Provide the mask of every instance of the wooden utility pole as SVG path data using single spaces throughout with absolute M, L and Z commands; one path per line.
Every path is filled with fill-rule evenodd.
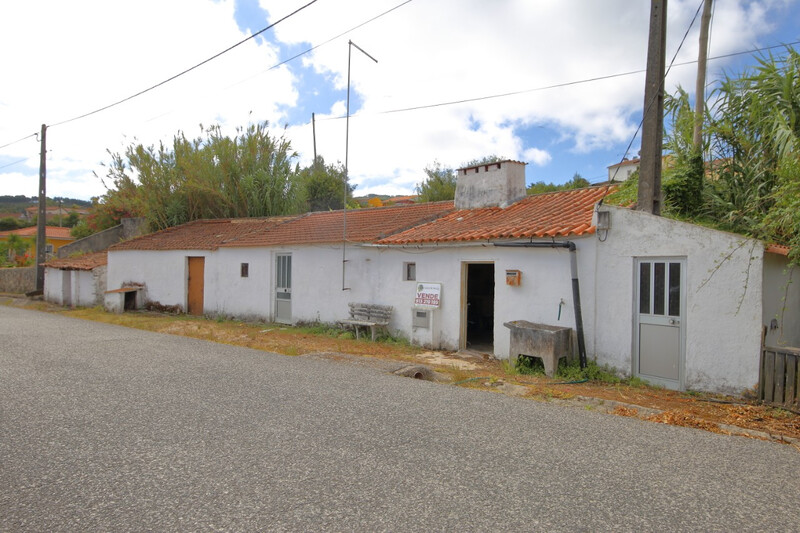
M 693 134 L 693 147 L 698 152 L 702 151 L 702 130 L 704 117 L 705 103 L 705 85 L 707 65 L 708 38 L 711 15 L 712 0 L 705 0 L 702 14 L 700 31 L 697 76 L 696 82 L 694 127 Z
M 38 216 L 36 250 L 36 292 L 39 293 L 43 292 L 44 286 L 44 269 L 43 264 L 46 260 L 46 136 L 47 126 L 43 123 L 41 127 L 40 152 L 39 195 Z
M 662 160 L 665 54 L 666 40 L 667 0 L 651 0 L 651 16 L 650 20 L 644 103 L 644 109 L 639 183 L 637 209 L 659 215 L 661 210 L 661 172 Z

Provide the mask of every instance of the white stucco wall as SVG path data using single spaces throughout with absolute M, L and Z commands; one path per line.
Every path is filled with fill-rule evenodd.
M 789 267 L 788 260 L 785 256 L 765 253 L 763 286 L 764 294 L 763 324 L 768 326 L 767 335 L 765 341 L 768 346 L 781 346 L 800 347 L 800 270 L 796 267 Z M 769 328 L 774 318 L 777 328 Z
M 626 209 L 604 206 L 611 214 L 611 228 L 604 242 L 597 242 L 595 312 L 597 316 L 594 345 L 598 361 L 608 363 L 627 373 L 632 372 L 635 258 L 686 258 L 685 347 L 685 386 L 690 389 L 738 393 L 757 384 L 762 312 L 762 272 L 763 244 L 739 236 Z
M 49 267 L 46 267 L 44 273 L 44 292 L 43 296 L 46 301 L 60 305 L 63 305 L 62 288 L 62 279 L 61 270 Z
M 139 296 L 144 302 L 155 302 L 167 306 L 177 305 L 186 310 L 188 257 L 206 257 L 205 266 L 205 279 L 208 280 L 210 251 L 186 250 L 152 251 L 126 250 L 124 251 L 108 251 L 107 290 L 114 290 L 130 284 L 142 284 L 144 287 Z M 204 298 L 204 305 L 208 305 L 208 300 Z
M 461 328 L 462 288 L 462 263 L 492 262 L 495 268 L 494 351 L 496 357 L 508 358 L 510 332 L 502 323 L 519 319 L 575 328 L 569 253 L 566 249 L 501 248 L 490 245 L 469 246 L 383 249 L 379 252 L 380 293 L 383 301 L 395 307 L 395 327 L 422 344 L 438 340 L 433 346 L 453 350 L 458 349 Z M 416 266 L 416 281 L 442 283 L 441 307 L 434 311 L 433 322 L 434 331 L 412 330 L 411 321 L 416 282 L 402 280 L 402 266 L 403 262 L 414 262 Z M 576 239 L 585 330 L 592 331 L 592 314 L 586 310 L 594 288 L 591 265 L 594 255 L 594 241 L 590 238 Z M 510 286 L 505 284 L 505 272 L 508 268 L 522 271 L 522 282 L 520 286 Z M 558 317 L 559 305 L 563 298 L 564 304 Z
M 105 287 L 107 266 L 100 266 L 90 271 L 78 270 L 62 270 L 49 267 L 45 268 L 45 275 L 44 296 L 45 300 L 61 305 L 91 307 L 102 304 Z

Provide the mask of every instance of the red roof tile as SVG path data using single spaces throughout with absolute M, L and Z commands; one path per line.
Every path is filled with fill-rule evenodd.
M 296 217 L 290 216 L 281 217 L 228 219 L 198 220 L 126 241 L 113 245 L 108 249 L 113 251 L 126 250 L 183 250 L 187 249 L 206 250 L 214 250 L 226 242 L 252 233 L 263 232 Z
M 344 221 L 346 217 L 347 242 L 371 242 L 415 226 L 452 211 L 454 204 L 450 201 L 399 206 L 348 210 L 345 218 L 342 211 L 317 212 L 309 213 L 265 232 L 252 233 L 226 243 L 225 247 L 246 247 L 269 246 L 288 244 L 304 244 L 342 242 Z
M 588 188 L 532 195 L 506 208 L 497 207 L 459 210 L 426 224 L 418 226 L 398 234 L 379 240 L 377 244 L 391 244 L 395 245 L 419 243 L 477 241 L 504 239 L 555 237 L 593 233 L 596 229 L 591 225 L 594 205 L 610 191 L 608 187 L 592 187 Z
M 57 268 L 63 270 L 91 270 L 99 266 L 107 265 L 107 252 L 102 252 L 90 253 L 75 257 L 53 259 L 43 264 L 46 267 Z
M 45 226 L 46 238 L 65 240 L 74 240 L 70 233 L 72 228 L 65 227 Z M 0 232 L 0 236 L 18 235 L 22 237 L 33 237 L 37 236 L 38 229 L 36 225 L 15 230 Z
M 778 254 L 781 255 L 788 256 L 790 249 L 788 246 L 776 244 L 767 244 L 764 250 L 768 253 Z

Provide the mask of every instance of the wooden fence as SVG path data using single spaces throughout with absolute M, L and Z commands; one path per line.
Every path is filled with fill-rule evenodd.
M 800 408 L 800 349 L 787 347 L 771 347 L 762 345 L 760 366 L 759 385 L 759 399 L 767 403 L 794 409 Z

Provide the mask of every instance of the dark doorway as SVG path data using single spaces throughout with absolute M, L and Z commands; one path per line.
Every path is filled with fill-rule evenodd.
M 495 282 L 495 268 L 493 263 L 471 263 L 466 265 L 466 349 L 489 353 L 493 353 L 494 308 Z
M 128 291 L 124 293 L 124 311 L 132 311 L 136 310 L 136 291 Z

